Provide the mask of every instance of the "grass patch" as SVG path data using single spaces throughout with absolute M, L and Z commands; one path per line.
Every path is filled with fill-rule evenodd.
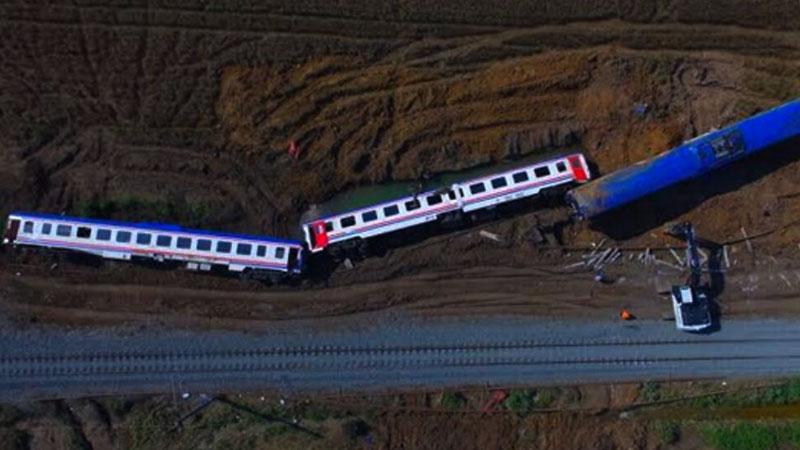
M 720 450 L 752 450 L 756 449 L 763 450 L 777 449 L 787 445 L 796 447 L 800 446 L 800 423 L 780 424 L 773 424 L 761 422 L 737 422 L 728 424 L 710 424 L 701 426 L 700 430 L 706 443 L 713 448 Z
M 647 382 L 640 387 L 639 395 L 640 399 L 645 402 L 656 402 L 662 399 L 663 393 L 661 384 L 656 382 Z
M 655 430 L 659 440 L 662 445 L 669 445 L 677 443 L 680 439 L 680 425 L 675 421 L 658 421 L 655 425 Z
M 341 415 L 326 406 L 312 403 L 305 408 L 302 413 L 302 417 L 307 420 L 319 422 L 323 421 L 329 418 L 336 418 Z
M 721 395 L 717 395 L 697 398 L 690 401 L 691 405 L 700 408 L 715 408 L 720 407 L 743 406 L 772 405 L 784 405 L 792 403 L 800 402 L 800 379 L 792 379 L 780 385 L 762 389 L 758 389 Z
M 559 392 L 557 389 L 550 389 L 547 388 L 543 389 L 539 389 L 536 393 L 533 398 L 534 402 L 533 406 L 536 408 L 548 408 L 552 406 L 555 402 L 558 396 Z
M 137 411 L 131 419 L 130 426 L 128 430 L 129 436 L 129 449 L 155 449 L 167 447 L 166 443 L 170 442 L 170 432 L 171 428 L 174 424 L 175 417 L 169 413 L 164 407 L 157 406 L 153 409 L 152 405 L 148 407 L 144 407 Z
M 508 409 L 520 415 L 525 415 L 533 409 L 535 404 L 534 395 L 532 391 L 528 390 L 512 390 L 507 398 L 504 402 L 504 406 Z
M 445 408 L 449 410 L 454 411 L 462 409 L 466 401 L 466 400 L 462 394 L 457 392 L 447 392 L 442 394 L 440 401 L 440 405 Z

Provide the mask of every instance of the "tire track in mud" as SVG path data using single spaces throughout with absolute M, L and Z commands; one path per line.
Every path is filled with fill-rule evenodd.
M 415 30 L 415 34 L 429 38 L 436 35 L 434 28 L 449 27 L 456 29 L 466 28 L 465 33 L 456 35 L 446 35 L 440 38 L 445 41 L 468 40 L 472 42 L 462 48 L 461 52 L 491 44 L 500 44 L 527 49 L 532 47 L 521 42 L 507 43 L 504 41 L 524 38 L 528 33 L 538 30 L 545 33 L 561 34 L 573 27 L 588 27 L 609 32 L 611 37 L 623 38 L 631 31 L 623 32 L 622 25 L 632 27 L 634 35 L 637 29 L 648 30 L 662 29 L 667 37 L 675 35 L 675 27 L 693 31 L 700 27 L 729 32 L 733 36 L 744 34 L 755 36 L 766 32 L 764 28 L 746 28 L 738 26 L 709 23 L 677 24 L 668 28 L 661 24 L 644 24 L 640 22 L 624 22 L 603 20 L 589 21 L 568 21 L 557 28 L 550 24 L 543 24 L 528 26 L 501 26 L 442 21 L 427 22 L 385 19 L 350 18 L 329 15 L 268 13 L 262 12 L 237 13 L 198 9 L 153 7 L 149 3 L 147 8 L 124 6 L 53 6 L 48 9 L 48 14 L 57 17 L 52 11 L 72 12 L 78 22 L 60 19 L 33 18 L 41 11 L 33 8 L 26 14 L 13 15 L 6 12 L 0 21 L 68 26 L 133 27 L 185 31 L 223 32 L 305 36 L 322 38 L 339 37 L 343 39 L 363 40 L 406 41 L 410 46 L 409 37 L 399 37 L 407 28 L 389 29 L 381 28 L 375 32 L 384 34 L 375 36 L 360 36 L 344 33 L 350 28 L 362 33 L 364 28 L 348 27 L 346 23 L 413 26 L 431 27 L 431 29 Z M 248 24 L 220 25 L 178 25 L 159 17 L 172 13 L 183 13 L 175 21 L 188 21 L 191 16 L 223 18 L 227 21 L 242 19 Z M 105 12 L 108 17 L 120 12 L 130 12 L 136 14 L 127 21 L 84 17 L 83 11 Z M 264 25 L 255 25 L 251 19 L 258 16 L 283 20 L 284 24 L 276 24 L 275 29 L 269 29 Z M 756 48 L 752 39 L 740 41 L 743 47 Z M 776 34 L 792 35 L 793 31 L 772 31 L 768 35 L 773 38 Z M 720 50 L 730 50 L 730 43 L 720 43 Z M 650 45 L 645 48 L 652 50 L 670 49 Z M 698 51 L 715 49 L 704 44 Z M 448 49 L 443 51 L 442 55 L 458 50 Z M 317 22 L 321 30 L 315 31 Z

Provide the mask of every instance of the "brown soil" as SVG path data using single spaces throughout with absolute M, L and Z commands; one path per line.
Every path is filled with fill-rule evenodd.
M 770 386 L 764 382 L 722 382 L 709 380 L 701 382 L 595 385 L 509 390 L 510 394 L 526 393 L 539 399 L 548 398 L 547 403 L 528 410 L 512 410 L 508 404 L 501 404 L 487 412 L 483 409 L 493 393 L 483 388 L 456 392 L 418 392 L 359 395 L 334 395 L 311 398 L 275 393 L 224 396 L 192 417 L 186 415 L 204 401 L 192 395 L 186 399 L 169 396 L 145 398 L 99 398 L 0 406 L 0 436 L 6 437 L 5 448 L 93 448 L 97 449 L 130 448 L 148 449 L 169 448 L 370 449 L 598 449 L 680 449 L 709 448 L 698 431 L 703 424 L 742 419 L 773 421 L 797 418 L 797 404 L 775 405 L 767 401 L 749 406 L 702 406 L 687 399 L 703 400 L 746 399 Z M 665 422 L 680 426 L 680 433 L 673 439 L 665 439 L 662 429 Z M 457 407 L 441 404 L 445 395 L 456 396 L 460 402 Z M 300 428 L 287 427 L 295 418 Z M 184 417 L 181 428 L 176 426 L 179 417 Z
M 307 1 L 258 6 L 184 1 L 179 7 L 133 1 L 119 7 L 5 4 L 0 9 L 2 70 L 0 74 L 0 212 L 17 209 L 80 213 L 102 210 L 117 218 L 171 220 L 202 227 L 290 236 L 303 209 L 352 186 L 418 177 L 421 173 L 460 169 L 498 160 L 516 152 L 533 153 L 574 146 L 583 148 L 603 173 L 643 159 L 697 134 L 785 101 L 800 92 L 800 24 L 790 2 L 777 0 L 739 6 L 687 0 L 637 5 L 606 1 L 589 7 L 570 0 L 552 8 L 509 2 L 462 2 L 429 7 L 413 3 Z M 296 287 L 266 288 L 234 280 L 111 264 L 96 268 L 63 261 L 54 272 L 40 258 L 2 256 L 3 308 L 17 321 L 43 320 L 69 324 L 174 323 L 207 326 L 238 326 L 259 320 L 344 314 L 400 306 L 433 314 L 464 312 L 610 316 L 625 304 L 642 317 L 660 317 L 666 310 L 654 291 L 680 278 L 680 273 L 631 261 L 611 269 L 625 280 L 609 287 L 592 284 L 589 274 L 560 271 L 608 233 L 626 247 L 660 246 L 669 241 L 658 231 L 664 221 L 692 219 L 704 237 L 722 243 L 774 230 L 755 242 L 755 256 L 737 243 L 723 296 L 723 311 L 732 314 L 797 314 L 797 271 L 793 264 L 800 227 L 790 226 L 800 209 L 796 194 L 800 165 L 787 149 L 778 157 L 769 157 L 625 213 L 609 226 L 567 225 L 561 232 L 562 250 L 543 250 L 530 246 L 523 237 L 531 225 L 566 217 L 566 210 L 530 212 L 507 220 L 421 241 Z M 483 226 L 501 234 L 505 242 L 496 244 L 475 234 Z M 297 162 L 286 153 L 288 141 L 296 141 L 302 152 Z M 633 113 L 638 104 L 648 105 L 643 117 Z

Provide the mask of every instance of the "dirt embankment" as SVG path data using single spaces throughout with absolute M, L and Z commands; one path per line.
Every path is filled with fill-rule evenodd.
M 792 98 L 800 91 L 800 33 L 789 1 L 731 5 L 685 0 L 650 4 L 607 2 L 586 7 L 580 0 L 552 6 L 475 2 L 448 5 L 300 2 L 259 5 L 184 3 L 179 6 L 132 2 L 113 7 L 13 4 L 0 6 L 0 55 L 5 63 L 0 75 L 0 149 L 5 160 L 0 170 L 0 213 L 16 208 L 112 216 L 125 219 L 173 220 L 196 226 L 289 236 L 303 207 L 356 185 L 417 177 L 424 171 L 454 170 L 503 159 L 508 155 L 580 146 L 604 173 L 662 151 L 682 140 Z M 626 245 L 649 246 L 665 242 L 657 231 L 663 220 L 692 219 L 705 237 L 723 243 L 741 235 L 742 226 L 752 235 L 791 222 L 800 208 L 795 196 L 800 164 L 789 156 L 778 163 L 764 161 L 627 214 L 617 222 L 634 231 L 617 239 Z M 518 249 L 525 229 L 540 219 L 528 214 L 497 228 L 514 236 L 502 249 L 488 251 L 480 239 L 447 241 L 424 250 L 413 246 L 327 281 L 342 290 L 342 305 L 330 306 L 329 298 L 304 307 L 319 313 L 341 313 L 412 302 L 431 296 L 406 278 L 376 303 L 377 294 L 347 295 L 346 286 L 365 280 L 377 283 L 442 267 L 438 276 L 459 279 L 462 265 L 499 267 L 498 281 L 510 270 L 560 265 L 565 255 Z M 261 288 L 233 286 L 228 280 L 200 281 L 185 275 L 113 267 L 64 273 L 58 281 L 89 286 L 69 300 L 32 280 L 35 303 L 67 308 L 132 312 L 100 283 L 127 285 L 116 289 L 128 292 L 137 284 L 247 291 Z M 196 293 L 163 300 L 158 311 L 202 311 L 202 316 L 277 318 L 271 303 L 258 313 L 223 304 L 227 294 L 217 295 L 213 307 L 190 300 Z M 786 228 L 759 241 L 759 252 L 789 259 L 800 236 L 800 228 Z M 581 225 L 563 229 L 563 245 L 584 247 L 601 239 L 601 232 Z M 288 141 L 296 141 L 302 153 L 296 162 L 287 154 Z M 533 285 L 519 289 L 519 303 L 537 291 Z M 582 298 L 592 289 L 578 282 L 572 296 Z

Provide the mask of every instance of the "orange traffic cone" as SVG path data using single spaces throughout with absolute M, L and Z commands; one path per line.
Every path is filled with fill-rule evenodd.
M 624 321 L 627 321 L 635 319 L 634 318 L 633 314 L 626 309 L 622 309 L 620 312 L 620 319 Z

